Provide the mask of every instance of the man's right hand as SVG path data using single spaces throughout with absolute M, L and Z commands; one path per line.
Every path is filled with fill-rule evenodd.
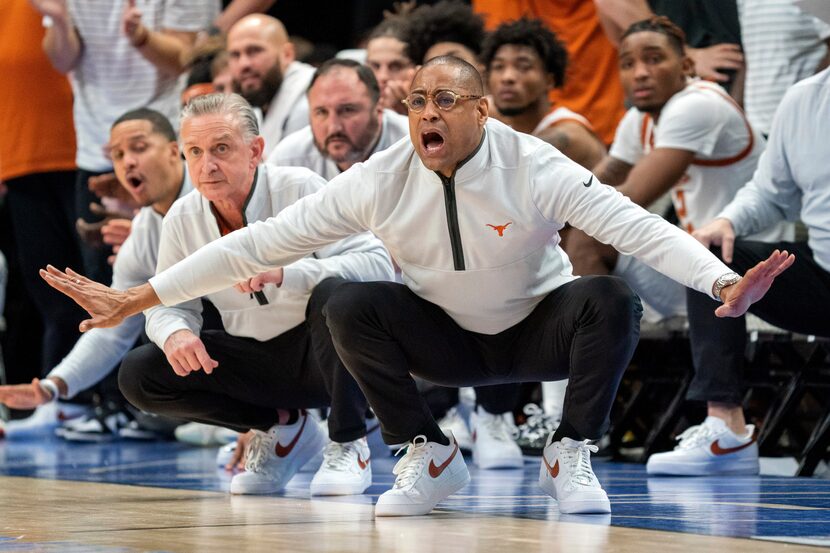
M 201 339 L 189 330 L 184 329 L 175 332 L 168 337 L 164 344 L 163 349 L 168 361 L 177 375 L 184 377 L 194 371 L 203 369 L 207 375 L 211 373 L 219 364 L 210 357 Z
M 52 399 L 49 395 L 39 384 L 39 380 L 36 377 L 30 384 L 24 384 L 0 386 L 0 402 L 13 409 L 33 409 L 48 402 Z
M 67 16 L 67 11 L 66 0 L 29 0 L 31 5 L 43 15 L 51 17 L 54 19 L 64 20 Z
M 722 259 L 726 263 L 731 263 L 733 256 L 735 237 L 735 232 L 730 220 L 723 218 L 717 218 L 708 224 L 692 233 L 692 236 L 708 248 L 713 245 L 720 246 Z

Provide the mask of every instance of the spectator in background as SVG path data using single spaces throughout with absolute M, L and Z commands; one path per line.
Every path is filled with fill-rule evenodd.
M 230 28 L 227 39 L 227 49 L 229 57 L 229 68 L 233 79 L 234 89 L 262 113 L 261 133 L 265 140 L 265 156 L 269 155 L 283 137 L 292 132 L 300 129 L 308 124 L 308 106 L 305 93 L 314 71 L 313 67 L 295 60 L 295 50 L 282 23 L 278 19 L 265 15 L 257 14 L 244 17 Z
M 408 52 L 408 44 L 409 34 L 407 21 L 414 6 L 414 2 L 400 3 L 394 13 L 385 12 L 384 20 L 371 31 L 366 46 L 366 63 L 374 73 L 381 91 L 380 104 L 382 108 L 392 110 L 400 114 L 406 114 L 406 108 L 402 101 L 406 97 L 415 69 L 415 64 Z
M 95 220 L 88 206 L 93 197 L 88 188 L 90 177 L 112 172 L 112 164 L 103 151 L 113 121 L 128 109 L 144 106 L 156 109 L 172 120 L 176 119 L 179 107 L 179 75 L 183 69 L 183 55 L 194 40 L 197 31 L 208 27 L 218 12 L 218 3 L 193 0 L 147 0 L 138 7 L 135 0 L 100 1 L 58 0 L 29 0 L 41 13 L 47 29 L 42 46 L 56 70 L 69 74 L 74 94 L 74 121 L 78 147 L 77 152 L 78 179 L 76 185 L 76 207 L 79 218 Z M 111 272 L 106 260 L 108 251 L 83 247 L 84 265 L 86 273 L 104 281 L 110 281 Z
M 616 50 L 603 31 L 593 2 L 586 0 L 516 0 L 512 2 L 504 2 L 500 0 L 472 0 L 473 9 L 484 17 L 486 28 L 492 30 L 502 23 L 526 16 L 541 19 L 565 45 L 569 55 L 570 63 L 563 87 L 550 90 L 551 104 L 565 107 L 587 118 L 604 144 L 611 144 L 617 126 L 625 112 L 623 91 L 619 79 Z
M 0 184 L 8 189 L 7 201 L 11 218 L 16 251 L 24 285 L 43 324 L 42 354 L 33 356 L 41 360 L 41 367 L 30 367 L 28 378 L 44 374 L 68 353 L 79 336 L 77 326 L 84 316 L 82 312 L 37 282 L 35 275 L 44 262 L 54 257 L 58 263 L 79 264 L 81 257 L 74 227 L 75 213 L 74 189 L 76 180 L 75 139 L 72 117 L 72 94 L 68 80 L 51 66 L 40 45 L 45 33 L 38 12 L 25 0 L 7 0 L 0 18 L 0 72 L 3 76 L 3 92 L 0 97 Z
M 473 12 L 469 5 L 459 0 L 442 0 L 433 5 L 422 5 L 412 13 L 409 30 L 409 55 L 417 64 L 421 64 L 435 57 L 446 55 L 453 55 L 473 65 L 483 76 L 485 68 L 479 57 L 485 37 L 484 21 L 480 16 Z

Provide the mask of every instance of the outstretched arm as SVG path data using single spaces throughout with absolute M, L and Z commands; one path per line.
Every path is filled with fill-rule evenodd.
M 117 326 L 126 318 L 160 303 L 159 298 L 149 283 L 130 288 L 124 291 L 116 290 L 91 280 L 68 268 L 64 272 L 50 265 L 40 271 L 40 275 L 49 285 L 67 295 L 88 312 L 91 318 L 81 322 L 79 328 L 82 333 L 94 328 L 101 328 Z
M 793 264 L 795 256 L 785 251 L 775 250 L 766 260 L 762 261 L 747 271 L 743 278 L 734 285 L 724 287 L 721 293 L 722 305 L 716 309 L 715 314 L 719 317 L 739 317 L 745 314 L 752 304 L 762 299 L 773 283 L 774 279 Z

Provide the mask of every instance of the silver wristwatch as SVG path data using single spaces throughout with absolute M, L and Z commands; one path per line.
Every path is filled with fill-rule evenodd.
M 721 294 L 723 288 L 733 285 L 739 282 L 742 278 L 740 275 L 734 272 L 729 272 L 718 277 L 715 282 L 712 289 L 713 296 L 720 301 L 722 301 Z

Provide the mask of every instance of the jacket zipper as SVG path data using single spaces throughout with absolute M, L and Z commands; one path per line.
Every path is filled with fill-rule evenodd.
M 455 192 L 454 189 L 454 177 L 446 177 L 439 173 L 443 186 L 447 221 L 453 259 L 454 269 L 458 271 L 465 271 L 465 266 L 462 242 L 459 227 Z

